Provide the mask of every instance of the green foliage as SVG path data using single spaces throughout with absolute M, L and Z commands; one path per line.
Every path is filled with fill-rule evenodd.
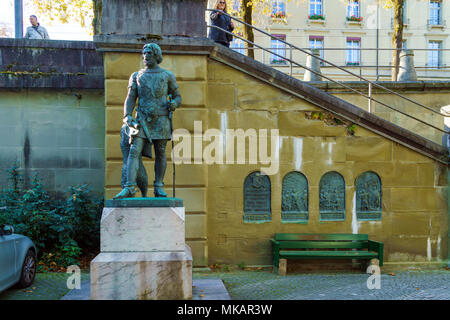
M 66 200 L 53 200 L 50 195 L 43 187 L 38 175 L 35 176 L 29 188 L 25 188 L 22 177 L 16 164 L 9 171 L 9 188 L 0 192 L 0 224 L 8 224 L 14 226 L 15 232 L 29 237 L 36 245 L 41 262 L 39 266 L 41 270 L 45 267 L 55 264 L 60 267 L 76 264 L 82 252 L 97 251 L 99 246 L 99 230 L 103 201 L 91 195 L 90 190 L 87 185 L 72 187 L 67 190 L 68 196 Z
M 313 120 L 317 120 L 318 119 L 323 120 L 324 118 L 324 114 L 321 112 L 319 112 L 315 111 L 311 113 L 311 117 Z
M 350 135 L 354 135 L 356 132 L 356 126 L 355 124 L 351 124 L 351 125 L 347 127 L 347 133 Z
M 96 29 L 99 17 L 101 5 L 101 0 L 26 0 L 26 5 L 31 6 L 38 16 L 47 18 L 50 22 L 59 21 L 65 24 L 67 23 L 74 22 L 79 24 L 92 35 Z

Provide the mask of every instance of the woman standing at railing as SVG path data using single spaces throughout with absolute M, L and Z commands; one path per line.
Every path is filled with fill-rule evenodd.
M 222 29 L 232 32 L 234 30 L 234 26 L 231 18 L 222 13 L 227 13 L 226 6 L 226 0 L 216 0 L 214 7 L 214 11 L 210 14 L 211 21 L 211 25 L 215 26 Z M 227 47 L 229 47 L 232 40 L 233 36 L 216 28 L 210 28 L 209 39 L 210 39 Z

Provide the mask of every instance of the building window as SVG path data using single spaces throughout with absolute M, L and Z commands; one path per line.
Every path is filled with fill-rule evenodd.
M 352 18 L 352 17 L 356 18 L 360 18 L 360 4 L 359 0 L 349 0 L 347 8 L 347 18 Z
M 323 1 L 321 0 L 310 0 L 310 6 L 309 13 L 310 17 L 313 16 L 323 16 Z
M 432 25 L 440 25 L 441 23 L 441 4 L 442 4 L 440 0 L 431 0 L 430 3 L 430 15 L 429 24 Z
M 408 24 L 407 17 L 407 0 L 404 0 L 403 11 L 403 22 L 404 24 Z
M 238 12 L 240 11 L 240 7 L 241 3 L 240 2 L 242 1 L 238 0 L 233 0 L 233 5 L 232 7 L 233 11 Z
M 442 41 L 429 41 L 428 46 L 428 48 L 433 50 L 428 52 L 428 66 L 430 67 L 437 68 L 441 66 L 442 64 L 442 51 L 436 50 L 438 49 L 442 49 Z
M 271 17 L 274 18 L 284 18 L 286 17 L 285 2 L 284 0 L 272 0 L 272 10 Z
M 244 41 L 238 38 L 234 38 L 232 42 L 230 47 L 235 51 L 241 54 L 245 55 L 245 46 Z
M 402 49 L 407 49 L 407 40 L 403 40 L 402 43 Z
M 286 58 L 286 45 L 282 42 L 278 40 L 272 38 L 271 41 L 271 51 L 277 54 L 271 54 L 271 58 L 270 63 L 273 64 L 283 65 L 286 64 L 286 60 L 283 58 Z M 273 34 L 272 36 L 285 41 L 287 36 L 283 35 L 277 35 Z
M 347 38 L 347 51 L 346 64 L 349 65 L 360 65 L 361 61 L 361 50 L 360 52 L 361 44 L 361 39 L 359 38 Z
M 324 40 L 323 36 L 310 36 L 309 39 L 309 48 L 312 49 L 321 49 L 320 52 L 320 58 L 324 59 L 324 49 L 323 51 L 324 45 Z M 324 65 L 324 62 L 322 61 L 319 62 L 321 63 L 319 64 Z

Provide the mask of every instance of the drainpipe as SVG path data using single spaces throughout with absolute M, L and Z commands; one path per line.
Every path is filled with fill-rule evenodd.
M 15 7 L 14 5 L 15 11 L 15 38 L 23 38 L 23 0 L 15 0 Z

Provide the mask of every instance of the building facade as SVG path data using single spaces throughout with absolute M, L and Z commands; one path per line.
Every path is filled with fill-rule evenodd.
M 394 10 L 384 8 L 382 3 L 378 5 L 378 0 L 305 0 L 301 1 L 273 0 L 265 10 L 255 10 L 254 25 L 275 36 L 302 49 L 311 48 L 321 48 L 321 57 L 339 66 L 370 79 L 390 80 L 392 59 L 391 41 L 394 24 Z M 450 4 L 442 0 L 406 0 L 404 15 L 404 48 L 414 49 L 414 62 L 419 79 L 442 80 L 450 76 L 448 67 L 450 60 L 448 53 L 449 46 L 447 21 L 450 21 Z M 259 49 L 255 50 L 255 58 L 263 63 L 268 64 L 299 78 L 303 77 L 304 69 L 294 65 L 292 69 L 289 62 L 282 57 L 290 58 L 305 66 L 306 54 L 298 50 L 291 50 L 286 44 L 255 31 L 255 42 L 262 47 L 271 49 L 276 55 Z M 323 62 L 321 72 L 337 80 L 358 80 L 343 76 L 342 71 Z M 231 47 L 243 48 L 243 41 L 235 38 Z

